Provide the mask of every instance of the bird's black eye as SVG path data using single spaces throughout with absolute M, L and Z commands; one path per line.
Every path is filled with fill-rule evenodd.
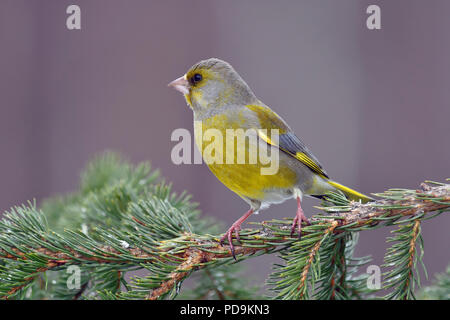
M 193 75 L 190 79 L 191 84 L 193 84 L 193 85 L 201 81 L 202 79 L 202 75 L 198 73 L 197 73 Z

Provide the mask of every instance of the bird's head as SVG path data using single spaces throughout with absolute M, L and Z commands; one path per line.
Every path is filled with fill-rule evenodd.
M 201 61 L 191 67 L 185 75 L 169 83 L 170 86 L 183 93 L 189 106 L 195 111 L 203 111 L 213 108 L 219 108 L 231 105 L 243 105 L 250 104 L 256 100 L 255 96 L 249 87 L 229 63 L 219 59 L 213 58 Z

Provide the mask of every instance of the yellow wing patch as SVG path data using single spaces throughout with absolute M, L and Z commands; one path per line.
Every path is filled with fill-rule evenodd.
M 310 158 L 305 154 L 301 152 L 297 152 L 294 156 L 296 158 L 313 170 L 315 172 L 323 176 L 327 176 L 326 175 L 320 167 Z
M 310 168 L 311 170 L 324 177 L 328 177 L 327 175 L 318 162 L 311 158 L 307 153 L 309 151 L 301 152 L 307 148 L 302 146 L 300 141 L 294 141 L 295 145 L 290 144 L 290 145 L 283 142 L 283 137 L 292 139 L 294 137 L 288 137 L 290 130 L 289 128 L 279 116 L 268 107 L 256 105 L 247 105 L 246 107 L 255 112 L 260 122 L 261 127 L 267 130 L 258 130 L 258 134 L 261 139 L 267 143 L 278 148 L 288 154 L 297 159 Z M 273 129 L 279 129 L 280 140 L 279 143 L 275 143 L 269 138 L 270 130 Z M 297 140 L 298 138 L 293 135 Z
M 273 146 L 277 147 L 283 151 L 297 159 L 303 163 L 315 172 L 324 177 L 327 177 L 327 174 L 322 170 L 318 164 L 304 153 L 302 152 L 298 152 L 295 154 L 275 144 L 267 135 L 265 131 L 265 130 L 258 129 L 258 134 L 261 139 L 267 143 Z
M 267 135 L 267 133 L 266 135 L 267 130 L 258 129 L 257 132 L 258 130 L 258 135 L 262 140 L 271 145 L 272 145 L 276 146 L 275 145 L 272 141 Z

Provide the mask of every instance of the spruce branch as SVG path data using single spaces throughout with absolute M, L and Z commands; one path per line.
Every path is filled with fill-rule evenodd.
M 237 264 L 233 263 L 213 268 L 205 268 L 202 270 L 193 274 L 192 279 L 191 286 L 187 288 L 185 287 L 177 298 L 178 299 L 201 300 L 209 299 L 228 300 L 237 300 L 260 299 L 265 298 L 257 292 L 261 289 L 260 285 L 252 285 L 251 282 L 252 279 L 244 274 L 243 264 Z
M 392 267 L 392 269 L 384 274 L 385 283 L 384 288 L 394 288 L 394 291 L 385 296 L 386 299 L 410 299 L 415 298 L 414 294 L 416 281 L 419 286 L 420 284 L 416 264 L 418 258 L 416 246 L 418 241 L 423 242 L 420 233 L 420 218 L 418 218 L 413 221 L 404 225 L 400 225 L 398 229 L 394 231 L 396 236 L 388 239 L 388 242 L 397 242 L 390 248 L 389 248 L 385 257 L 385 263 L 384 267 Z M 415 272 L 418 277 L 413 277 Z M 423 247 L 421 246 L 422 251 L 423 253 Z
M 0 224 L 0 261 L 4 264 L 0 270 L 0 296 L 7 298 L 13 297 L 30 286 L 39 275 L 50 270 L 60 270 L 65 266 L 73 264 L 94 268 L 107 265 L 119 272 L 134 270 L 138 267 L 149 270 L 150 276 L 136 278 L 130 285 L 130 290 L 126 292 L 103 290 L 102 298 L 142 298 L 155 299 L 167 296 L 175 296 L 182 281 L 196 270 L 213 268 L 234 262 L 228 245 L 220 246 L 219 237 L 199 233 L 198 226 L 192 225 L 192 206 L 182 197 L 173 197 L 167 188 L 152 188 L 153 196 L 146 200 L 130 201 L 137 193 L 126 187 L 120 193 L 121 206 L 105 207 L 102 201 L 93 202 L 94 210 L 112 211 L 117 214 L 116 219 L 123 227 L 105 225 L 91 228 L 91 236 L 80 231 L 66 230 L 58 234 L 50 230 L 43 213 L 32 203 L 27 207 L 17 207 L 6 214 Z M 284 249 L 290 261 L 296 251 L 299 263 L 291 270 L 281 269 L 284 280 L 275 284 L 282 298 L 302 298 L 309 295 L 304 282 L 308 279 L 318 280 L 322 286 L 327 283 L 334 287 L 330 294 L 345 297 L 346 273 L 335 269 L 345 266 L 345 242 L 339 241 L 353 232 L 375 228 L 384 225 L 411 223 L 416 227 L 418 222 L 438 215 L 450 207 L 450 184 L 422 184 L 418 190 L 396 189 L 377 195 L 383 199 L 364 204 L 349 202 L 337 195 L 330 195 L 327 204 L 321 208 L 326 214 L 317 214 L 311 218 L 311 224 L 303 227 L 301 240 L 290 237 L 290 219 L 268 221 L 256 224 L 260 229 L 244 229 L 241 234 L 241 243 L 234 244 L 238 262 L 256 255 L 271 253 Z M 408 253 L 412 253 L 412 243 L 418 239 L 418 228 L 414 227 Z M 332 273 L 325 272 L 324 261 L 334 262 Z M 115 209 L 124 207 L 123 202 L 129 203 L 124 211 Z M 114 285 L 117 290 L 117 272 Z M 129 197 L 122 196 L 128 191 Z M 113 187 L 112 194 L 117 194 Z M 409 268 L 412 260 L 408 260 Z
M 310 268 L 316 255 L 321 247 L 321 243 L 325 240 L 327 235 L 330 233 L 332 233 L 335 228 L 338 224 L 335 220 L 325 231 L 323 237 L 320 238 L 318 242 L 314 244 L 314 245 L 309 252 L 308 257 L 307 263 L 304 269 L 303 269 L 301 277 L 299 286 L 297 287 L 297 291 L 302 291 L 301 298 L 305 292 L 306 291 L 302 288 L 306 288 L 305 284 L 309 273 Z

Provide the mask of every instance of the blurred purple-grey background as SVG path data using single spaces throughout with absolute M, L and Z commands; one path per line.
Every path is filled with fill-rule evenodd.
M 1 0 L 0 9 L 0 211 L 33 198 L 37 200 L 76 189 L 80 171 L 93 155 L 106 149 L 119 151 L 134 162 L 150 160 L 174 186 L 177 191 L 188 190 L 200 204 L 202 211 L 231 225 L 247 208 L 246 204 L 217 180 L 204 165 L 174 165 L 171 161 L 171 132 L 177 128 L 188 128 L 192 133 L 192 113 L 179 93 L 167 87 L 168 82 L 183 74 L 192 64 L 204 58 L 217 57 L 229 61 L 249 84 L 257 96 L 283 117 L 317 156 L 333 179 L 366 193 L 379 192 L 391 187 L 415 188 L 426 179 L 441 181 L 450 176 L 450 27 L 449 23 L 450 1 L 357 1 L 353 0 L 289 1 L 123 1 Z M 450 260 L 449 243 L 450 220 L 444 215 L 422 224 L 425 247 L 424 260 L 430 275 L 443 271 Z M 386 247 L 385 238 L 389 229 L 361 233 L 357 255 L 373 254 L 375 264 L 381 264 Z M 249 221 L 295 216 L 295 200 L 265 210 Z M 265 256 L 246 261 L 251 275 L 262 281 L 270 271 L 274 256 Z M 381 6 L 382 30 L 367 30 L 366 25 L 366 9 L 370 3 Z M 70 3 L 81 6 L 81 30 L 67 30 L 66 25 L 66 8 Z M 307 200 L 306 215 L 314 214 L 317 200 Z

